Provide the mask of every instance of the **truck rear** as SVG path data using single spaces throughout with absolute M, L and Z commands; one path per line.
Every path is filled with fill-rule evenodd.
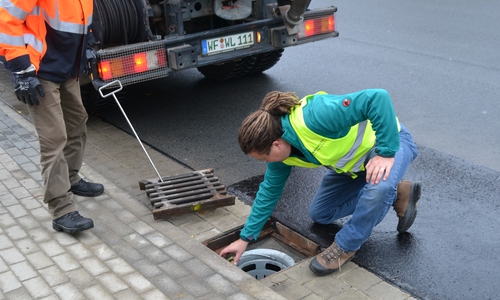
M 93 86 L 96 89 L 117 79 L 125 86 L 145 81 L 166 77 L 171 73 L 196 68 L 206 77 L 215 80 L 228 80 L 243 76 L 262 72 L 274 66 L 281 58 L 284 48 L 339 36 L 335 26 L 335 13 L 338 9 L 334 6 L 311 10 L 308 9 L 310 0 L 195 0 L 191 1 L 175 0 L 94 0 L 94 17 L 93 32 L 95 40 L 91 50 L 87 51 L 88 67 Z M 89 91 L 82 88 L 82 94 Z

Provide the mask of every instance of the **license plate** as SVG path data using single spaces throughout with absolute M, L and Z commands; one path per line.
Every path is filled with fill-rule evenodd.
M 202 40 L 202 55 L 209 55 L 218 53 L 231 51 L 244 48 L 248 48 L 254 44 L 253 32 L 247 32 L 243 33 L 205 40 Z

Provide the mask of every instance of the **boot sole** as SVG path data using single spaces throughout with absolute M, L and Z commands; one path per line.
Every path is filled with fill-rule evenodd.
M 60 232 L 65 232 L 71 234 L 75 234 L 80 232 L 86 230 L 90 229 L 94 227 L 93 223 L 90 224 L 90 226 L 87 226 L 79 228 L 68 228 L 53 222 L 53 229 Z
M 405 233 L 413 224 L 417 214 L 417 205 L 421 195 L 421 183 L 412 183 L 410 190 L 410 201 L 408 204 L 407 210 L 405 214 L 398 224 L 397 231 L 400 233 Z

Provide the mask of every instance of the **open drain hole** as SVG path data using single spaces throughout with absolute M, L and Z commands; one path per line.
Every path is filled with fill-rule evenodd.
M 250 250 L 243 253 L 237 266 L 250 275 L 259 280 L 264 278 L 272 274 L 280 271 L 288 267 L 292 267 L 295 263 L 293 259 L 288 255 L 282 252 L 276 250 L 270 249 L 253 249 L 255 250 Z
M 259 280 L 293 266 L 303 260 L 316 255 L 319 251 L 319 245 L 287 227 L 279 222 L 269 219 L 266 223 L 258 239 L 249 243 L 247 249 L 243 254 L 240 259 L 237 266 L 250 275 Z M 243 226 L 239 226 L 204 241 L 203 244 L 216 253 L 220 253 L 221 250 L 233 242 L 239 239 Z M 225 259 L 231 259 L 230 255 Z

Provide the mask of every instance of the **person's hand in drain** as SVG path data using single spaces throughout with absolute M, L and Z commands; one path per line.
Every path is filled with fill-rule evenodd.
M 245 251 L 249 242 L 245 241 L 241 239 L 238 239 L 238 240 L 232 243 L 222 250 L 219 255 L 229 260 L 228 258 L 232 257 L 232 261 L 234 265 L 237 265 L 242 255 Z

